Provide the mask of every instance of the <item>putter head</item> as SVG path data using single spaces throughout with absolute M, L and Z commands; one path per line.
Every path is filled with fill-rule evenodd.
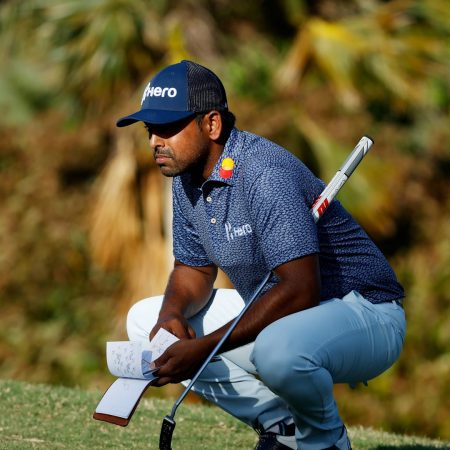
M 171 444 L 172 438 L 176 423 L 170 416 L 165 416 L 162 424 L 160 436 L 159 447 L 160 450 L 172 450 Z

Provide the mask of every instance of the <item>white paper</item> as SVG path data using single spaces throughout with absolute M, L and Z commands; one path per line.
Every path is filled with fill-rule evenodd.
M 152 361 L 155 360 L 161 356 L 167 348 L 177 341 L 179 339 L 175 335 L 162 328 L 160 328 L 150 343 L 150 349 L 152 352 Z
M 107 362 L 108 368 L 112 375 L 117 377 L 136 378 L 145 378 L 142 372 L 142 362 L 143 352 L 148 349 L 150 343 L 143 341 L 119 341 L 115 342 L 107 342 Z
M 108 368 L 112 375 L 123 378 L 146 379 L 154 379 L 153 371 L 150 366 L 152 362 L 161 356 L 168 347 L 178 340 L 178 338 L 166 330 L 161 328 L 154 337 L 151 342 L 145 341 L 117 341 L 107 342 L 107 362 Z
M 96 413 L 105 414 L 128 419 L 147 386 L 157 378 L 151 368 L 150 363 L 160 357 L 168 347 L 179 339 L 169 332 L 161 328 L 154 337 L 151 342 L 145 341 L 117 341 L 107 342 L 107 363 L 109 371 L 118 378 L 108 389 L 97 406 Z
M 140 379 L 118 378 L 108 389 L 97 406 L 95 412 L 98 413 L 110 415 L 127 419 L 129 418 L 137 402 L 138 402 L 147 386 L 151 383 L 152 380 L 144 379 Z

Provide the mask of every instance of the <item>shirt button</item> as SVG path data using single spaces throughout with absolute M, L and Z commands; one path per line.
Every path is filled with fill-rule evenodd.
M 216 224 L 217 221 L 216 218 L 211 218 L 210 222 L 212 223 L 210 224 Z
M 209 195 L 206 199 L 207 202 L 210 203 L 212 202 L 212 199 Z

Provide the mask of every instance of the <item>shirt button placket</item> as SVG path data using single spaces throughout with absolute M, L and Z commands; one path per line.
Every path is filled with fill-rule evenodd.
M 212 203 L 212 198 L 209 194 L 206 198 L 206 202 L 210 204 Z M 210 220 L 210 223 L 214 225 L 215 224 L 217 223 L 217 219 L 214 217 L 213 216 Z

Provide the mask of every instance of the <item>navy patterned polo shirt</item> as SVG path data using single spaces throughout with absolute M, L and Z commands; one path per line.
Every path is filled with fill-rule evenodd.
M 389 264 L 378 248 L 338 201 L 334 200 L 318 223 L 314 222 L 310 209 L 314 201 L 324 188 L 324 183 L 313 175 L 303 163 L 287 150 L 261 137 L 235 128 L 228 139 L 223 152 L 210 177 L 200 186 L 194 183 L 189 172 L 173 178 L 173 237 L 175 258 L 182 263 L 191 266 L 217 265 L 226 273 L 241 296 L 248 299 L 266 274 L 278 266 L 291 260 L 311 254 L 319 254 L 321 281 L 321 299 L 341 298 L 354 289 L 374 304 L 404 298 L 403 290 Z M 266 287 L 265 292 L 278 282 L 277 277 L 273 275 Z

